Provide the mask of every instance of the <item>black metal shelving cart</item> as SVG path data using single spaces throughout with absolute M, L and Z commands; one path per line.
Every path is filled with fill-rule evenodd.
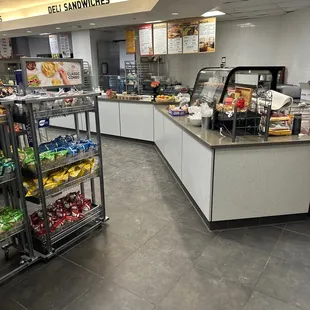
M 45 97 L 22 100 L 16 100 L 15 103 L 21 105 L 25 113 L 19 114 L 14 114 L 14 109 L 11 105 L 9 114 L 13 116 L 14 121 L 25 125 L 29 128 L 28 133 L 28 139 L 33 148 L 35 161 L 35 165 L 31 171 L 23 170 L 23 176 L 37 180 L 38 186 L 38 191 L 35 195 L 25 198 L 29 201 L 38 205 L 38 209 L 42 214 L 44 222 L 44 233 L 38 236 L 34 231 L 32 226 L 33 243 L 38 256 L 42 258 L 49 258 L 84 236 L 89 232 L 100 226 L 106 219 L 104 193 L 104 186 L 102 152 L 100 129 L 100 122 L 98 108 L 98 93 L 90 92 L 84 92 L 83 94 L 48 98 Z M 62 158 L 53 162 L 46 163 L 42 162 L 40 155 L 40 143 L 37 131 L 39 122 L 43 119 L 72 115 L 74 115 L 75 125 L 75 136 L 78 141 L 81 137 L 81 132 L 78 114 L 85 114 L 86 132 L 86 139 L 91 139 L 90 122 L 90 113 L 94 113 L 96 126 L 97 145 L 96 149 L 89 150 L 86 152 L 81 152 L 75 156 Z M 90 182 L 91 209 L 84 213 L 81 219 L 71 222 L 65 223 L 55 231 L 51 231 L 51 215 L 49 211 L 51 207 L 52 202 L 67 194 L 69 190 L 74 189 L 79 185 L 81 194 L 85 195 L 86 182 Z M 46 188 L 44 180 L 48 175 L 60 169 L 65 169 L 89 159 L 95 159 L 97 165 L 85 174 L 69 180 L 51 189 Z M 43 107 L 43 103 L 49 101 L 63 100 L 68 98 L 84 100 L 83 104 L 66 107 L 47 109 Z M 99 178 L 100 194 L 99 200 L 96 198 L 95 178 Z
M 21 173 L 21 169 L 18 156 L 17 136 L 14 130 L 14 125 L 9 113 L 0 116 L 0 145 L 2 160 L 7 162 L 11 161 L 13 166 L 9 169 L 2 170 L 0 178 L 0 187 L 2 191 L 3 201 L 0 206 L 0 244 L 4 254 L 4 257 L 0 264 L 0 283 L 8 279 L 29 266 L 37 260 L 34 254 L 28 212 L 25 199 L 24 199 Z M 13 101 L 2 101 L 1 104 L 9 111 Z M 11 255 L 11 249 L 14 253 Z

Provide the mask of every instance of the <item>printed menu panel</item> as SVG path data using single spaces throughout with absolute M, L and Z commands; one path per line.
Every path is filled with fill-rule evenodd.
M 56 35 L 49 35 L 49 43 L 52 56 L 53 55 L 59 55 L 59 51 L 58 36 Z
M 67 34 L 60 34 L 59 37 L 60 53 L 62 54 L 63 58 L 71 58 L 71 52 L 69 40 L 69 35 Z
M 199 28 L 199 52 L 204 53 L 215 52 L 216 34 L 216 18 L 210 18 L 200 21 Z
M 26 61 L 27 83 L 28 87 L 43 87 L 52 87 L 75 86 L 83 84 L 82 77 L 82 69 L 81 62 L 77 60 L 63 62 L 60 60 L 55 60 L 51 59 L 47 61 L 40 60 L 32 61 Z
M 154 55 L 162 55 L 167 54 L 168 50 L 167 41 L 167 24 L 165 23 L 160 23 L 158 24 L 154 24 L 153 27 L 154 47 Z
M 182 54 L 183 50 L 183 46 L 182 31 L 182 25 L 178 23 L 169 23 L 168 26 L 168 54 Z
M 11 40 L 10 38 L 3 38 L 1 39 L 0 40 L 0 59 L 5 59 L 12 58 L 13 56 L 13 54 Z
M 189 53 L 198 53 L 198 43 L 199 37 L 198 39 L 199 30 L 199 26 L 198 21 L 194 22 L 191 22 L 183 24 L 183 52 L 184 54 Z
M 135 32 L 135 30 L 133 29 L 126 29 L 126 54 L 135 54 L 136 52 Z
M 139 35 L 140 55 L 142 56 L 152 56 L 153 54 L 153 25 L 151 24 L 147 24 L 139 27 Z

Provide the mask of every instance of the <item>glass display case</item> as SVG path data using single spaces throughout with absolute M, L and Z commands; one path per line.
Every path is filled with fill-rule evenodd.
M 212 129 L 219 129 L 224 130 L 229 134 L 233 136 L 239 135 L 258 134 L 261 116 L 268 111 L 258 109 L 258 101 L 266 98 L 265 94 L 270 90 L 276 90 L 278 81 L 279 73 L 283 71 L 283 67 L 272 66 L 266 67 L 247 67 L 225 68 L 204 68 L 198 73 L 195 85 L 191 99 L 191 105 L 201 105 L 206 104 L 213 109 L 213 114 Z

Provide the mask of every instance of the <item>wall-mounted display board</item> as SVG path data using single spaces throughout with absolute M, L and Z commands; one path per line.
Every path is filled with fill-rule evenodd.
M 198 53 L 198 45 L 199 29 L 199 25 L 198 21 L 195 21 L 191 22 L 185 23 L 182 25 L 183 33 L 183 52 L 184 54 L 191 53 Z
M 6 59 L 13 58 L 13 54 L 11 40 L 10 38 L 4 38 L 0 39 L 0 59 Z
M 80 59 L 62 59 L 40 58 L 28 58 L 24 57 L 26 58 L 21 58 L 21 64 L 23 75 L 23 81 L 25 81 L 26 87 L 33 88 L 51 88 L 69 86 L 79 86 L 83 84 L 83 61 Z
M 168 54 L 182 54 L 183 50 L 183 39 L 182 24 L 173 22 L 169 23 L 168 24 Z
M 143 56 L 153 56 L 154 52 L 153 51 L 153 25 L 151 24 L 147 24 L 139 27 L 139 35 L 140 55 Z
M 199 52 L 202 53 L 206 53 L 215 52 L 216 32 L 216 18 L 206 18 L 208 19 L 201 20 L 199 24 Z
M 168 50 L 167 41 L 167 23 L 159 23 L 153 25 L 153 29 L 154 47 L 154 55 L 163 55 L 167 54 Z
M 126 54 L 135 54 L 136 52 L 136 47 L 135 34 L 135 30 L 133 29 L 126 29 Z

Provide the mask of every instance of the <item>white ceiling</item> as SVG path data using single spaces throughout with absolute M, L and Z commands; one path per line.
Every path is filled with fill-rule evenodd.
M 295 11 L 303 8 L 310 7 L 310 0 L 220 0 L 219 3 L 220 10 L 221 10 L 228 14 L 221 19 L 224 20 L 229 20 L 240 19 L 255 18 L 271 16 L 281 15 Z
M 74 31 L 82 29 L 99 29 L 111 27 L 139 24 L 149 21 L 160 20 L 169 20 L 183 18 L 189 18 L 198 17 L 205 12 L 215 8 L 224 11 L 227 15 L 218 17 L 219 21 L 266 17 L 286 14 L 290 12 L 308 7 L 310 7 L 310 0 L 191 0 L 189 5 L 189 0 L 160 0 L 151 12 L 125 15 L 120 16 L 108 17 L 92 20 L 86 20 L 79 22 L 64 23 L 27 29 L 17 30 L 6 32 L 5 35 L 9 37 L 36 35 L 40 33 L 47 32 L 52 33 Z M 0 0 L 0 2 L 5 1 L 22 1 L 20 0 Z M 177 16 L 172 16 L 176 12 L 180 14 Z M 31 30 L 31 34 L 26 32 Z M 89 25 L 93 23 L 96 25 Z M 34 1 L 41 2 L 39 0 Z

